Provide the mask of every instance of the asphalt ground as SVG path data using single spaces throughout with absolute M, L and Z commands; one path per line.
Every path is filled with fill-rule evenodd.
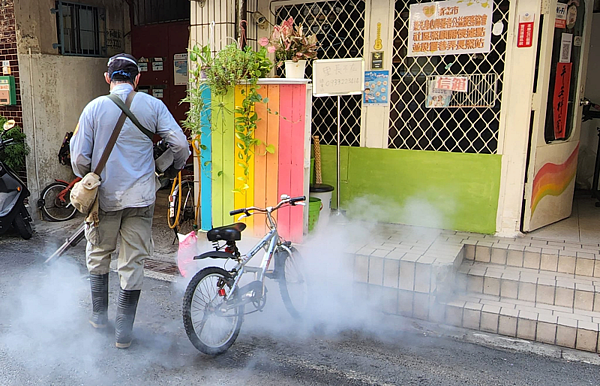
M 247 385 L 593 385 L 600 385 L 599 359 L 597 355 L 471 331 L 435 325 L 375 312 L 361 295 L 345 286 L 338 270 L 323 270 L 322 281 L 328 284 L 313 295 L 312 315 L 301 323 L 295 322 L 283 308 L 276 283 L 268 283 L 268 302 L 264 312 L 247 315 L 237 342 L 222 356 L 210 357 L 198 352 L 189 341 L 183 327 L 181 312 L 181 303 L 187 280 L 176 275 L 159 275 L 163 280 L 146 277 L 136 319 L 134 344 L 128 351 L 114 348 L 114 326 L 101 333 L 92 329 L 87 321 L 91 308 L 87 275 L 84 263 L 84 242 L 71 250 L 55 264 L 46 267 L 42 262 L 82 220 L 76 219 L 66 223 L 36 223 L 34 239 L 26 241 L 13 234 L 3 235 L 0 241 L 0 385 L 182 385 L 186 384 Z M 173 264 L 176 260 L 177 245 L 172 243 L 174 234 L 158 222 L 164 216 L 158 204 L 153 235 L 159 260 Z M 109 317 L 114 320 L 118 283 L 116 274 L 111 272 Z

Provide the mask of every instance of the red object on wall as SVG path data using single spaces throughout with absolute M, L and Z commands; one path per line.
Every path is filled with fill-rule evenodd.
M 181 100 L 186 97 L 186 85 L 174 85 L 174 66 L 173 59 L 175 54 L 187 53 L 189 33 L 189 21 L 181 22 L 164 23 L 141 26 L 134 26 L 132 30 L 132 53 L 138 60 L 142 57 L 148 59 L 163 58 L 163 69 L 159 71 L 153 71 L 152 62 L 148 62 L 148 71 L 141 73 L 139 86 L 160 86 L 164 87 L 162 100 L 179 123 L 185 119 L 185 114 L 189 108 L 189 104 L 180 104 Z
M 532 47 L 534 23 L 533 21 L 529 22 L 519 22 L 518 34 L 517 47 Z
M 568 107 L 568 101 L 570 89 L 572 63 L 557 63 L 556 77 L 554 91 L 553 102 L 554 134 L 555 139 L 566 139 L 566 126 Z

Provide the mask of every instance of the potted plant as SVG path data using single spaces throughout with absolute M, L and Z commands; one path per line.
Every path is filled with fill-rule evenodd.
M 0 157 L 9 167 L 18 172 L 22 170 L 25 166 L 25 159 L 29 152 L 29 148 L 25 141 L 26 136 L 19 126 L 13 126 L 6 134 L 6 138 L 15 140 L 11 146 L 6 148 L 2 151 L 0 151 Z M 10 120 L 0 115 L 0 132 L 4 124 Z M 13 125 L 14 121 L 12 121 Z
M 294 19 L 291 17 L 278 25 L 274 26 L 270 38 L 264 37 L 259 40 L 260 45 L 267 47 L 268 53 L 274 53 L 277 61 L 277 66 L 280 67 L 285 63 L 285 74 L 287 78 L 304 78 L 304 72 L 307 60 L 316 58 L 317 44 L 316 34 L 308 36 L 304 34 L 302 25 L 294 26 Z
M 194 140 L 203 132 L 201 122 L 203 114 L 214 107 L 220 114 L 227 112 L 222 104 L 218 103 L 207 109 L 202 96 L 203 87 L 210 87 L 213 97 L 224 96 L 234 86 L 238 84 L 246 85 L 242 91 L 243 99 L 234 109 L 235 119 L 235 128 L 237 164 L 243 168 L 244 176 L 238 178 L 242 186 L 241 192 L 248 187 L 249 164 L 254 152 L 254 147 L 262 142 L 253 137 L 257 126 L 257 114 L 254 107 L 256 103 L 265 103 L 269 101 L 258 93 L 258 79 L 268 75 L 273 65 L 272 61 L 268 58 L 267 51 L 264 47 L 257 51 L 248 46 L 240 48 L 237 43 L 232 43 L 219 51 L 213 56 L 209 46 L 196 46 L 189 50 L 190 60 L 194 65 L 190 72 L 190 86 L 187 97 L 182 101 L 190 103 L 190 107 L 183 125 L 192 132 Z M 273 146 L 265 144 L 267 152 L 274 152 Z

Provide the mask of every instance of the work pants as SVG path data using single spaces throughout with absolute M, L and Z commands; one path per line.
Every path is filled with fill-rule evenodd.
M 85 235 L 87 240 L 86 255 L 86 262 L 90 274 L 101 275 L 108 273 L 110 269 L 111 254 L 115 252 L 120 235 L 120 248 L 117 262 L 117 266 L 121 288 L 125 290 L 141 290 L 143 278 L 144 259 L 153 255 L 152 226 L 152 219 L 154 211 L 154 205 L 145 207 L 139 208 L 127 208 L 122 210 L 107 212 L 99 210 L 99 223 L 97 227 L 90 225 L 86 228 Z

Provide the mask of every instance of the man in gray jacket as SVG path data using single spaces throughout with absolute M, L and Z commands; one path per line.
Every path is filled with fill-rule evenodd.
M 153 142 L 128 118 L 125 122 L 105 166 L 100 175 L 98 224 L 89 223 L 86 228 L 86 261 L 90 276 L 93 311 L 90 322 L 94 328 L 104 328 L 107 324 L 108 294 L 108 277 L 111 255 L 116 249 L 117 241 L 120 237 L 120 247 L 117 265 L 120 282 L 115 328 L 116 332 L 116 347 L 129 348 L 132 338 L 132 330 L 143 280 L 144 259 L 154 253 L 151 229 L 157 185 L 153 155 Z M 96 167 L 108 142 L 122 110 L 105 95 L 90 102 L 83 111 L 71 141 L 70 147 L 73 172 L 81 178 Z M 171 170 L 182 170 L 190 154 L 186 137 L 163 102 L 145 93 L 139 93 L 134 96 L 130 109 L 144 128 L 162 137 L 169 145 L 174 157 L 174 163 Z M 111 57 L 108 63 L 108 71 L 104 73 L 105 79 L 110 86 L 110 93 L 125 100 L 138 84 L 140 75 L 136 59 L 127 53 Z

